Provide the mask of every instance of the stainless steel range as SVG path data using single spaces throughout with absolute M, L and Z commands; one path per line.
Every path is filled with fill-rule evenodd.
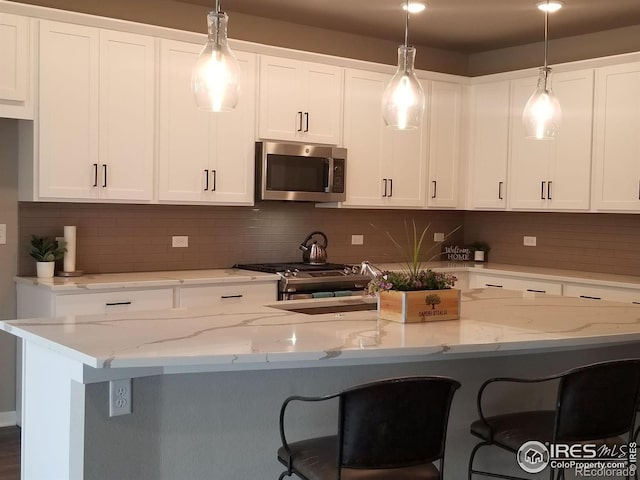
M 288 300 L 306 298 L 318 298 L 338 296 L 363 295 L 367 285 L 372 277 L 360 273 L 360 266 L 327 263 L 320 265 L 313 265 L 306 263 L 267 263 L 265 264 L 235 264 L 234 268 L 277 274 L 281 276 L 279 283 L 279 300 Z

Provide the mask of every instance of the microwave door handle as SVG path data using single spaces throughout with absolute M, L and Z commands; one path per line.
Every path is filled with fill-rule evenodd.
M 324 166 L 324 182 L 325 180 L 324 190 L 325 192 L 330 193 L 330 185 L 332 185 L 333 179 L 333 170 L 331 167 L 333 162 L 329 159 L 325 159 Z

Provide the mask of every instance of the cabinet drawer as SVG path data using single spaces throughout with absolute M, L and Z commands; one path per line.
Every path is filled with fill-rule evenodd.
M 169 309 L 173 307 L 173 289 L 169 288 L 162 289 L 92 293 L 87 293 L 68 295 L 60 295 L 55 298 L 55 316 L 86 314 L 96 314 L 118 312 L 152 310 Z
M 513 290 L 528 291 L 538 293 L 545 293 L 557 295 L 562 295 L 562 284 L 558 283 L 536 280 L 497 276 L 482 274 L 471 274 L 470 279 L 470 288 L 501 288 Z
M 579 297 L 596 300 L 608 300 L 640 304 L 640 290 L 600 286 L 576 284 L 566 284 L 564 288 L 564 296 Z
M 180 307 L 199 307 L 226 304 L 240 304 L 244 303 L 263 304 L 273 302 L 277 300 L 277 282 L 271 282 L 267 283 L 234 283 L 214 285 L 187 287 L 180 288 Z

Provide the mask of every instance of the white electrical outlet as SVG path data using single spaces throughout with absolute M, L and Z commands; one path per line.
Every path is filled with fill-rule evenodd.
M 434 242 L 443 242 L 445 238 L 445 234 L 443 233 L 434 233 Z
M 524 236 L 523 239 L 523 245 L 526 246 L 530 246 L 535 247 L 537 243 L 537 238 L 533 236 Z
M 7 235 L 6 224 L 0 224 L 0 244 L 4 245 L 7 241 Z
M 132 410 L 132 404 L 131 379 L 122 379 L 120 380 L 113 380 L 109 382 L 109 415 L 110 417 L 130 414 Z
M 187 248 L 188 246 L 188 241 L 189 237 L 187 236 L 172 236 L 172 247 L 177 248 Z
M 363 245 L 364 243 L 364 236 L 362 235 L 352 235 L 351 238 L 351 244 L 354 245 Z

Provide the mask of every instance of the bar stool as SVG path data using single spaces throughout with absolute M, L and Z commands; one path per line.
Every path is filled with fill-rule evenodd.
M 449 412 L 454 393 L 461 384 L 452 378 L 429 376 L 411 377 L 393 378 L 356 386 L 340 392 L 320 397 L 291 396 L 283 402 L 280 413 L 280 431 L 282 446 L 277 453 L 277 458 L 286 468 L 278 480 L 294 474 L 304 480 L 442 480 L 445 443 Z M 285 436 L 284 424 L 286 407 L 293 401 L 320 402 L 338 397 L 338 418 L 337 435 L 309 439 L 290 443 Z M 439 470 L 434 464 L 437 460 L 439 464 Z
M 470 480 L 473 474 L 518 480 L 520 477 L 473 469 L 474 459 L 479 449 L 485 446 L 493 445 L 516 454 L 524 443 L 531 441 L 574 444 L 579 443 L 622 444 L 626 441 L 619 436 L 625 435 L 628 444 L 633 438 L 636 411 L 639 407 L 640 377 L 640 358 L 596 363 L 580 367 L 547 377 L 531 379 L 519 378 L 495 378 L 485 381 L 477 394 L 477 406 L 480 419 L 471 424 L 471 433 L 483 440 L 473 448 L 469 461 L 468 474 Z M 487 417 L 483 410 L 483 396 L 488 385 L 501 382 L 537 383 L 558 380 L 556 408 L 552 410 L 519 412 Z M 550 478 L 564 478 L 564 469 L 550 469 Z

